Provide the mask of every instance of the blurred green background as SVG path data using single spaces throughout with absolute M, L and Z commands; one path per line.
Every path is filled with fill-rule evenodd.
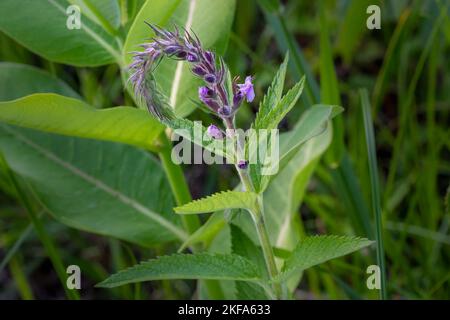
M 290 129 L 307 107 L 320 101 L 342 105 L 346 111 L 335 121 L 333 143 L 317 167 L 297 212 L 302 217 L 304 233 L 356 234 L 373 238 L 374 219 L 371 209 L 371 189 L 362 110 L 359 89 L 366 88 L 369 93 L 375 134 L 384 228 L 383 232 L 389 295 L 391 299 L 448 299 L 450 295 L 450 236 L 449 232 L 450 152 L 450 20 L 449 1 L 365 0 L 308 1 L 238 0 L 225 58 L 233 74 L 255 76 L 257 100 L 262 97 L 286 51 L 290 52 L 287 88 L 307 74 L 307 86 L 299 103 L 282 124 L 282 129 Z M 194 283 L 179 281 L 164 281 L 138 286 L 125 286 L 115 290 L 94 289 L 93 285 L 102 280 L 112 271 L 120 270 L 142 259 L 162 254 L 169 249 L 163 247 L 146 250 L 118 240 L 97 236 L 66 227 L 46 215 L 42 215 L 43 224 L 55 242 L 64 260 L 80 266 L 83 271 L 82 299 L 109 298 L 191 298 Z M 22 208 L 10 193 L 5 180 L 0 180 L 0 274 L 0 299 L 64 298 L 64 292 L 40 241 L 37 237 Z M 31 65 L 43 69 L 63 80 L 88 103 L 98 108 L 134 104 L 123 88 L 119 67 L 115 65 L 91 68 L 75 67 L 51 62 L 34 54 L 4 34 L 0 32 L 0 61 Z M 369 257 L 357 254 L 348 263 L 333 261 L 307 272 L 297 291 L 297 298 L 314 299 L 376 299 L 379 293 L 367 289 L 365 280 Z M 213 166 L 186 166 L 185 171 L 192 195 L 196 198 L 233 187 L 237 182 L 232 173 L 232 168 Z M 373 3 L 381 7 L 381 30 L 369 30 L 365 27 L 368 16 L 365 9 Z M 248 127 L 257 111 L 257 103 L 242 109 L 238 116 L 239 126 Z M 195 119 L 209 117 L 197 110 L 189 117 Z M 135 1 L 137 10 L 144 1 Z

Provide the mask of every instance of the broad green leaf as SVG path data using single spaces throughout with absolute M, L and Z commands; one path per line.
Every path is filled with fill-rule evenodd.
M 298 100 L 303 90 L 305 80 L 304 76 L 299 82 L 294 85 L 282 98 L 258 123 L 255 122 L 254 129 L 276 129 L 281 120 L 285 117 L 288 112 L 294 107 Z
M 81 14 L 81 29 L 69 29 L 67 25 L 69 16 L 66 11 L 70 4 L 67 0 L 23 0 L 19 1 L 13 0 L 1 0 L 0 5 L 0 12 L 2 12 L 2 19 L 0 19 L 0 30 L 30 50 L 47 59 L 56 62 L 79 66 L 97 66 L 116 62 L 122 64 L 122 58 L 115 38 L 89 19 Z
M 81 10 L 82 15 L 86 16 L 93 21 L 104 28 L 109 34 L 115 35 L 120 25 L 120 9 L 118 0 L 67 0 L 71 3 L 79 6 Z
M 113 275 L 97 285 L 97 287 L 105 287 L 109 288 L 131 283 L 156 280 L 169 279 L 207 279 L 230 280 L 255 281 L 261 280 L 259 274 L 255 265 L 241 256 L 235 255 L 200 253 L 198 254 L 177 254 L 169 256 L 164 256 L 144 262 Z
M 155 24 L 161 27 L 172 29 L 174 24 L 196 33 L 201 41 L 203 46 L 214 50 L 220 54 L 224 53 L 234 14 L 235 0 L 212 1 L 208 0 L 148 0 L 142 7 L 129 32 L 124 47 L 124 60 L 128 65 L 132 59 L 130 52 L 140 50 L 138 45 L 146 41 L 153 36 L 153 32 L 143 21 Z M 193 76 L 186 63 L 166 59 L 161 62 L 156 71 L 156 79 L 163 92 L 169 99 L 169 103 L 174 108 L 177 115 L 181 117 L 190 113 L 195 107 L 194 101 L 198 100 L 197 88 L 201 82 Z
M 169 184 L 158 161 L 144 151 L 126 145 L 86 139 L 65 137 L 7 125 L 0 123 L 0 150 L 12 171 L 26 181 L 44 207 L 60 222 L 75 228 L 103 235 L 115 237 L 141 245 L 148 246 L 178 240 L 184 241 L 188 236 L 182 229 L 180 219 L 172 210 L 174 204 Z
M 291 257 L 286 261 L 281 274 L 275 279 L 278 281 L 285 279 L 294 272 L 307 269 L 311 267 L 325 262 L 329 260 L 343 256 L 368 246 L 374 242 L 364 238 L 345 236 L 324 235 L 326 236 L 318 236 L 308 237 L 300 241 L 292 253 Z
M 222 157 L 229 163 L 235 163 L 235 154 L 234 147 L 227 147 L 227 142 L 230 142 L 232 138 L 224 139 L 214 139 L 210 137 L 207 133 L 207 129 L 202 125 L 200 121 L 192 121 L 188 119 L 176 118 L 177 119 L 169 120 L 164 122 L 167 126 L 174 130 L 174 133 L 198 145 L 211 152 L 211 155 L 217 155 L 219 158 Z
M 151 150 L 157 150 L 157 137 L 165 128 L 145 111 L 129 107 L 118 107 L 107 109 L 94 109 L 80 100 L 52 94 L 35 94 L 17 100 L 0 102 L 0 121 L 7 123 L 54 133 L 73 136 L 120 142 L 142 147 Z
M 289 57 L 287 52 L 284 60 L 276 74 L 261 103 L 260 104 L 259 109 L 254 122 L 256 128 L 262 128 L 260 122 L 267 117 L 271 110 L 278 104 L 282 97 L 282 93 L 283 91 L 285 78 Z
M 183 214 L 193 214 L 206 213 L 228 209 L 246 209 L 250 211 L 254 210 L 255 205 L 258 197 L 255 193 L 251 192 L 229 191 L 225 191 L 214 194 L 198 200 L 195 200 L 182 206 L 177 207 L 174 209 L 176 213 Z
M 55 93 L 74 98 L 80 98 L 78 94 L 64 82 L 45 71 L 28 65 L 6 62 L 0 62 L 0 101 L 12 100 L 35 93 Z

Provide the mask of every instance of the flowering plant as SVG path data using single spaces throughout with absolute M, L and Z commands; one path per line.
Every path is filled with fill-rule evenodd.
M 292 276 L 311 266 L 339 256 L 344 255 L 369 245 L 372 242 L 366 239 L 350 237 L 321 236 L 302 239 L 286 259 L 277 259 L 274 253 L 264 215 L 263 194 L 271 179 L 262 175 L 258 168 L 259 163 L 250 166 L 247 160 L 240 159 L 234 163 L 241 181 L 241 190 L 223 192 L 176 207 L 174 212 L 184 215 L 225 211 L 240 209 L 246 210 L 252 219 L 259 244 L 254 244 L 232 221 L 230 217 L 226 218 L 232 225 L 231 229 L 235 237 L 239 237 L 253 249 L 243 254 L 225 255 L 198 253 L 199 247 L 191 246 L 192 254 L 164 256 L 141 264 L 114 275 L 102 282 L 100 286 L 111 287 L 127 283 L 155 279 L 162 277 L 156 274 L 163 266 L 176 269 L 181 268 L 184 272 L 184 277 L 203 279 L 234 279 L 246 282 L 240 284 L 243 291 L 248 286 L 259 295 L 267 298 L 288 299 L 291 295 L 287 283 Z M 149 24 L 155 35 L 151 42 L 142 44 L 143 51 L 135 52 L 130 68 L 132 74 L 130 78 L 136 98 L 147 106 L 149 112 L 162 123 L 174 129 L 180 129 L 179 122 L 159 90 L 153 73 L 159 62 L 164 56 L 189 63 L 191 72 L 204 81 L 204 85 L 198 88 L 198 97 L 208 110 L 222 121 L 227 131 L 226 134 L 215 125 L 210 125 L 205 131 L 211 138 L 220 139 L 234 135 L 236 114 L 243 101 L 252 102 L 255 98 L 255 94 L 252 76 L 246 76 L 244 83 L 238 83 L 239 77 L 230 78 L 230 73 L 223 59 L 211 51 L 203 49 L 199 38 L 194 34 L 184 30 L 183 35 L 177 27 L 173 32 Z M 253 127 L 260 130 L 273 129 L 296 103 L 303 89 L 304 78 L 282 97 L 282 91 L 288 58 L 287 56 L 263 101 Z M 287 152 L 295 151 L 305 142 L 317 135 L 323 134 L 327 124 L 326 120 L 339 113 L 339 107 L 327 106 L 316 106 L 314 111 L 328 111 L 328 118 L 300 139 L 291 141 Z M 190 237 L 196 237 L 207 232 L 209 227 L 208 222 Z M 238 138 L 238 149 L 242 150 L 247 148 L 247 144 Z M 166 270 L 162 276 L 166 278 L 170 272 Z M 168 267 L 172 263 L 179 267 Z M 189 245 L 189 239 L 182 249 Z

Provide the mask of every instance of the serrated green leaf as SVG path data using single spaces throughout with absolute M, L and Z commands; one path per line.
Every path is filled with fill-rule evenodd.
M 280 122 L 286 115 L 295 105 L 300 97 L 304 87 L 305 77 L 301 77 L 303 78 L 293 86 L 283 97 L 276 105 L 272 107 L 265 117 L 264 117 L 257 123 L 255 123 L 255 129 L 266 129 L 268 130 L 277 128 Z
M 228 209 L 246 209 L 252 211 L 254 208 L 258 197 L 256 193 L 246 191 L 242 192 L 236 191 L 224 191 L 206 197 L 198 200 L 195 200 L 185 205 L 174 208 L 175 212 L 181 214 L 193 214 L 206 213 Z
M 326 235 L 322 236 L 318 236 L 308 237 L 301 240 L 300 241 L 292 253 L 290 258 L 286 260 L 282 271 L 274 281 L 281 281 L 289 277 L 293 272 L 307 269 L 311 267 L 325 262 L 329 260 L 343 256 L 363 248 L 372 244 L 374 242 L 367 239 L 348 236 L 343 236 Z
M 121 64 L 122 60 L 116 39 L 105 31 L 98 25 L 89 19 L 83 18 L 81 13 L 81 29 L 71 29 L 67 28 L 68 15 L 66 11 L 70 4 L 67 0 L 24 0 L 20 1 L 12 0 L 1 0 L 0 5 L 0 12 L 2 12 L 2 19 L 0 19 L 0 30 L 27 48 L 49 60 L 79 66 L 97 66 L 115 62 Z
M 157 137 L 165 128 L 145 111 L 129 107 L 118 107 L 106 109 L 94 109 L 80 100 L 52 94 L 35 94 L 14 101 L 0 102 L 0 121 L 11 124 L 59 134 L 125 143 L 145 148 L 149 150 L 157 150 L 158 144 Z
M 97 287 L 105 287 L 109 288 L 131 283 L 156 280 L 169 279 L 206 279 L 229 280 L 254 281 L 261 280 L 256 266 L 248 260 L 240 256 L 236 255 L 218 254 L 200 253 L 198 254 L 177 254 L 169 256 L 164 256 L 144 262 L 113 275 L 97 285 Z
M 254 122 L 254 127 L 262 128 L 260 124 L 263 120 L 277 104 L 278 104 L 282 97 L 287 66 L 289 59 L 289 55 L 287 52 L 284 60 L 276 74 L 261 103 L 260 104 L 259 109 Z

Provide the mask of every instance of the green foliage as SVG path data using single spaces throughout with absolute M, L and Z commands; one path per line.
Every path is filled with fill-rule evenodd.
M 329 260 L 343 256 L 370 245 L 374 242 L 367 239 L 354 237 L 342 236 L 329 236 L 314 236 L 301 239 L 289 258 L 285 262 L 282 272 L 276 280 L 279 281 L 285 279 L 293 272 L 306 269 Z
M 211 155 L 216 155 L 222 157 L 230 163 L 234 163 L 236 160 L 234 147 L 230 148 L 227 148 L 226 141 L 221 139 L 214 139 L 210 137 L 207 133 L 207 129 L 199 122 L 194 122 L 188 119 L 176 118 L 177 119 L 169 120 L 165 121 L 165 124 L 169 127 L 174 130 L 174 133 L 198 145 L 211 152 Z
M 198 254 L 177 254 L 169 256 L 164 256 L 144 262 L 113 275 L 96 286 L 101 287 L 113 287 L 136 282 L 167 279 L 216 279 L 227 280 L 256 281 L 260 280 L 260 276 L 255 265 L 243 257 L 236 255 L 224 255 L 216 254 L 200 253 Z
M 66 10 L 70 4 L 67 0 L 45 0 L 41 1 L 27 0 L 21 1 L 5 0 L 0 2 L 0 9 L 2 16 L 0 23 L 0 30 L 14 39 L 32 51 L 51 61 L 80 66 L 97 66 L 115 62 L 121 64 L 120 52 L 115 38 L 106 32 L 101 27 L 90 20 L 81 18 L 81 28 L 71 30 L 66 27 L 67 19 Z
M 172 213 L 173 201 L 168 183 L 160 165 L 154 158 L 140 150 L 121 144 L 84 139 L 63 137 L 15 127 L 2 124 L 0 128 L 0 148 L 11 169 L 20 177 L 24 178 L 40 201 L 54 217 L 65 224 L 75 228 L 122 239 L 145 246 L 149 246 L 175 240 L 184 240 L 187 236 L 180 226 L 180 219 Z
M 64 82 L 45 71 L 28 65 L 6 62 L 0 62 L 0 101 L 14 100 L 35 93 L 56 93 L 65 96 L 80 99 L 80 95 Z
M 255 122 L 255 129 L 265 129 L 269 130 L 277 128 L 279 123 L 294 106 L 297 102 L 303 90 L 305 78 L 303 78 L 293 87 L 279 100 L 277 104 L 273 106 L 267 114 L 262 116 L 256 124 Z
M 176 213 L 183 214 L 190 214 L 207 213 L 227 209 L 236 209 L 240 208 L 249 210 L 250 211 L 254 210 L 258 195 L 252 192 L 225 191 L 223 192 L 217 193 L 202 199 L 196 200 L 182 206 L 177 207 L 174 209 Z
M 0 102 L 0 120 L 6 123 L 64 135 L 126 143 L 151 150 L 157 150 L 159 143 L 157 139 L 164 127 L 144 111 L 129 107 L 117 107 L 106 109 L 95 109 L 79 100 L 52 94 L 35 94 L 14 101 Z
M 194 298 L 204 299 L 377 298 L 379 291 L 367 290 L 365 267 L 377 263 L 381 269 L 381 298 L 448 298 L 448 205 L 450 188 L 445 179 L 450 171 L 447 159 L 448 133 L 449 70 L 446 55 L 450 42 L 448 6 L 444 1 L 419 2 L 366 0 L 306 2 L 272 0 L 250 1 L 170 0 L 1 0 L 0 33 L 0 251 L 7 253 L 0 263 L 0 271 L 9 268 L 2 297 L 49 298 L 38 279 L 43 265 L 51 264 L 62 286 L 54 297 L 78 298 L 78 293 L 67 289 L 65 265 L 79 264 L 88 283 L 98 283 L 102 288 L 123 287 L 101 291 L 101 298 Z M 226 94 L 233 100 L 233 75 L 253 76 L 257 103 L 244 104 L 226 125 L 266 129 L 280 128 L 280 157 L 273 163 L 279 170 L 274 175 L 262 175 L 264 156 L 246 169 L 238 168 L 239 178 L 230 176 L 231 166 L 182 166 L 172 162 L 173 147 L 167 136 L 174 132 L 233 164 L 238 158 L 236 152 L 206 134 L 207 124 L 221 125 L 211 114 L 200 113 L 197 89 L 201 81 L 192 75 L 187 63 L 166 59 L 153 72 L 167 102 L 173 106 L 177 118 L 161 124 L 138 107 L 127 82 L 131 52 L 143 49 L 138 45 L 150 40 L 154 33 L 143 21 L 174 31 L 174 25 L 195 32 L 207 50 L 213 50 L 227 61 Z M 382 6 L 382 30 L 366 30 L 367 6 L 374 4 Z M 70 30 L 66 25 L 71 3 L 80 7 L 82 28 Z M 320 233 L 361 235 L 377 241 L 376 253 L 369 240 L 350 236 L 307 236 Z M 149 295 L 139 282 L 163 279 L 152 284 Z M 82 298 L 98 295 L 83 284 Z M 366 247 L 362 254 L 329 261 Z M 213 195 L 191 202 L 190 185 L 193 196 Z M 335 117 L 342 111 L 341 104 L 345 104 L 346 116 Z M 199 279 L 187 285 L 178 279 Z M 365 88 L 360 101 L 356 93 L 361 87 Z M 37 259 L 34 252 L 45 252 L 45 257 Z M 286 52 L 285 60 L 278 66 L 278 58 Z M 261 88 L 269 87 L 262 100 Z M 192 254 L 173 254 L 178 249 Z M 385 268 L 393 277 L 386 281 Z M 310 268 L 326 262 L 325 268 Z M 194 123 L 201 119 L 206 126 Z M 203 217 L 196 213 L 213 213 Z
M 261 124 L 269 115 L 269 114 L 279 103 L 282 97 L 287 67 L 289 59 L 288 53 L 287 52 L 284 60 L 276 74 L 271 84 L 261 102 L 254 122 L 254 128 L 264 128 Z

